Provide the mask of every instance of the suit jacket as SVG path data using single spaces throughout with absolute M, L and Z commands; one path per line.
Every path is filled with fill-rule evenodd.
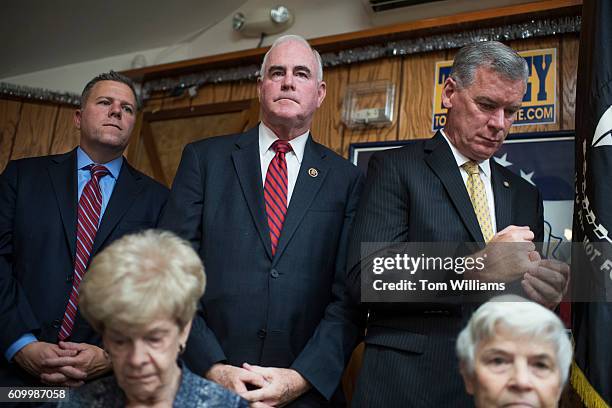
M 484 247 L 484 240 L 466 188 L 451 150 L 439 131 L 432 139 L 421 140 L 402 148 L 376 153 L 370 160 L 366 184 L 357 215 L 349 249 L 347 285 L 354 301 L 360 302 L 361 257 L 360 248 L 361 242 L 475 242 L 478 247 Z M 472 406 L 462 386 L 455 354 L 455 341 L 458 333 L 470 317 L 475 305 L 445 305 L 407 303 L 403 304 L 370 304 L 364 361 L 354 397 L 354 406 L 375 407 L 405 407 Z M 498 231 L 509 225 L 529 226 L 535 235 L 535 243 L 543 240 L 543 205 L 539 190 L 503 167 L 491 160 L 492 187 L 495 201 L 495 212 Z
M 25 333 L 32 333 L 41 341 L 56 343 L 59 330 L 71 290 L 74 265 L 78 200 L 77 161 L 76 149 L 70 153 L 10 161 L 0 179 L 0 328 L 0 350 L 4 351 Z M 95 238 L 92 256 L 116 239 L 126 234 L 156 226 L 168 194 L 167 188 L 134 169 L 124 160 L 120 173 Z M 3 356 L 0 366 L 0 380 L 2 385 L 15 384 L 36 384 L 35 380 L 27 375 L 14 363 L 8 363 Z M 99 345 L 99 337 L 78 313 L 70 341 Z
M 188 342 L 185 359 L 192 370 L 202 375 L 215 363 L 223 361 L 238 366 L 245 362 L 260 365 L 296 369 L 311 383 L 314 389 L 297 400 L 295 404 L 318 406 L 326 403 L 337 390 L 344 367 L 357 341 L 359 327 L 354 323 L 358 315 L 349 303 L 345 288 L 346 246 L 362 183 L 361 171 L 347 161 L 316 142 L 309 136 L 275 256 L 271 252 L 271 245 L 264 202 L 257 127 L 245 133 L 207 139 L 186 146 L 161 223 L 162 227 L 172 230 L 192 242 L 203 260 L 207 277 L 207 286 Z

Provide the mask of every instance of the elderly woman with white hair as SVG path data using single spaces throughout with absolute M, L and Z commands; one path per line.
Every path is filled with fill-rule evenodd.
M 169 232 L 149 230 L 141 233 L 125 236 L 110 245 L 94 258 L 81 284 L 79 308 L 82 314 L 102 336 L 104 347 L 112 363 L 114 375 L 97 380 L 73 391 L 67 401 L 59 406 L 76 407 L 121 407 L 125 406 L 188 407 L 247 407 L 247 402 L 224 388 L 192 373 L 177 359 L 185 346 L 198 300 L 204 292 L 205 276 L 201 260 L 188 243 Z
M 477 309 L 466 326 L 459 335 L 456 346 L 465 387 L 468 393 L 474 396 L 474 401 L 477 408 L 489 408 L 515 406 L 538 408 L 557 407 L 562 390 L 567 380 L 572 356 L 572 347 L 563 324 L 554 313 L 540 305 L 512 295 L 495 297 Z

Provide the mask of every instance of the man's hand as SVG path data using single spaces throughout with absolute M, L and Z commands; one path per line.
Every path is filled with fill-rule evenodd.
M 493 237 L 487 244 L 485 249 L 471 256 L 476 257 L 484 257 L 485 261 L 485 268 L 481 271 L 473 270 L 465 274 L 468 279 L 477 279 L 485 281 L 506 282 L 510 282 L 522 278 L 527 271 L 534 266 L 532 258 L 537 254 L 535 244 L 531 241 L 535 238 L 533 232 L 526 226 L 518 226 L 510 225 L 497 233 Z
M 560 303 L 567 291 L 569 285 L 570 269 L 568 265 L 562 262 L 555 260 L 545 259 L 547 260 L 538 260 L 536 264 L 524 275 L 524 279 L 521 283 L 526 293 L 530 299 L 548 308 L 553 309 Z
M 266 385 L 266 381 L 262 375 L 255 372 L 250 371 L 246 369 L 225 364 L 218 363 L 211 366 L 205 376 L 206 378 L 240 395 L 242 395 L 247 392 L 247 383 L 259 388 L 260 388 Z
M 74 355 L 61 356 L 57 356 L 46 358 L 42 363 L 43 367 L 50 372 L 41 374 L 41 380 L 46 383 L 51 383 L 53 384 L 62 383 L 62 378 L 67 378 L 69 382 L 81 382 L 95 378 L 111 370 L 111 363 L 107 353 L 102 349 L 96 346 L 85 343 L 60 342 L 59 346 L 61 350 L 74 353 Z M 72 385 L 65 381 L 65 385 Z
M 35 341 L 25 346 L 15 354 L 14 361 L 21 367 L 33 376 L 39 378 L 43 375 L 57 373 L 57 369 L 47 367 L 43 364 L 46 360 L 54 358 L 71 358 L 76 356 L 77 352 L 73 350 L 69 350 L 61 349 L 58 345 L 40 341 Z M 63 385 L 68 379 L 60 373 L 62 377 L 59 382 L 48 381 L 53 385 Z M 67 385 L 77 386 L 82 384 L 82 380 Z
M 311 385 L 295 370 L 282 368 L 254 366 L 244 363 L 243 367 L 251 372 L 260 374 L 266 379 L 266 384 L 259 389 L 250 391 L 240 395 L 245 399 L 251 403 L 251 407 L 256 408 L 263 408 L 269 406 L 277 407 L 285 405 L 298 397 L 310 389 Z

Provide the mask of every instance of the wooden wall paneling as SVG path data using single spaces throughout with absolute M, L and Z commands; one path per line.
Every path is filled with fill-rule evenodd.
M 560 118 L 561 129 L 566 130 L 571 130 L 575 129 L 575 116 L 576 94 L 577 70 L 578 64 L 579 38 L 579 34 L 567 34 L 562 37 L 559 58 L 561 62 L 560 75 L 562 90 L 562 106 Z
M 247 130 L 256 126 L 260 119 L 260 104 L 258 98 L 251 98 L 250 101 L 250 107 L 244 111 L 244 125 L 242 130 L 243 132 Z
M 198 89 L 198 93 L 192 100 L 191 106 L 205 105 L 209 104 L 222 102 L 226 102 L 231 100 L 231 95 L 232 83 L 220 83 L 218 84 L 205 84 Z
M 557 48 L 557 71 L 556 96 L 557 110 L 556 123 L 552 124 L 538 125 L 523 125 L 519 126 L 515 125 L 510 129 L 510 133 L 541 132 L 547 132 L 560 130 L 561 126 L 559 121 L 563 107 L 563 98 L 560 91 L 560 84 L 561 70 L 560 68 L 561 62 L 559 50 L 560 50 L 560 36 L 556 36 L 552 37 L 546 37 L 508 42 L 507 45 L 518 51 L 531 50 L 550 48 Z
M 152 98 L 147 100 L 138 116 L 129 144 L 126 150 L 125 155 L 132 166 L 149 176 L 154 178 L 153 166 L 147 154 L 142 135 L 143 115 L 148 112 L 156 112 L 162 109 L 163 103 L 163 92 L 157 92 L 151 95 Z
M 354 65 L 350 65 L 348 84 L 363 82 L 372 82 L 378 80 L 390 80 L 396 85 L 396 98 L 401 98 L 401 58 L 388 58 L 386 59 L 376 60 Z M 346 128 L 343 133 L 342 154 L 344 157 L 348 157 L 349 147 L 351 143 L 362 142 L 368 142 L 390 140 L 397 140 L 398 136 L 398 128 L 397 124 L 398 110 L 398 105 L 396 102 L 395 107 L 393 124 L 388 127 L 378 128 L 352 129 Z
M 398 102 L 399 106 L 398 120 L 399 124 L 399 132 L 398 136 L 399 140 L 431 137 L 434 133 L 432 130 L 433 101 L 435 73 L 435 62 L 447 60 L 446 51 L 439 51 L 422 54 L 409 55 L 403 59 L 402 64 L 401 98 Z
M 247 100 L 195 106 L 171 110 L 163 110 L 144 115 L 142 137 L 146 152 L 152 164 L 153 177 L 169 186 L 174 178 L 184 147 L 188 143 L 206 138 L 220 135 L 240 132 L 256 123 L 259 110 L 257 99 Z
M 232 82 L 231 84 L 230 99 L 228 100 L 234 101 L 250 99 L 258 98 L 257 90 L 256 81 L 241 81 L 237 82 Z M 222 102 L 220 101 L 214 101 L 217 102 Z
M 53 138 L 49 152 L 49 154 L 56 154 L 68 152 L 79 144 L 80 133 L 75 126 L 73 118 L 76 107 L 66 106 L 60 106 L 58 112 L 57 118 L 53 134 Z
M 21 110 L 21 114 L 11 155 L 11 159 L 47 155 L 49 152 L 59 107 L 55 105 L 50 105 L 35 103 L 24 103 Z
M 147 121 L 143 121 L 141 135 L 142 143 L 149 159 L 150 167 L 154 178 L 160 182 L 168 186 L 170 185 L 169 180 L 160 160 L 160 152 L 156 145 L 151 124 Z
M 12 151 L 20 117 L 20 112 L 22 107 L 22 103 L 18 101 L 8 100 L 0 100 L 0 172 L 2 172 L 9 160 Z
M 343 149 L 342 138 L 344 130 L 344 126 L 342 122 L 342 111 L 343 99 L 349 76 L 349 66 L 342 66 L 328 69 L 324 73 L 324 80 L 327 86 L 326 91 L 326 96 L 320 108 L 316 111 L 311 128 L 314 139 L 340 154 L 344 154 Z
M 185 90 L 183 94 L 179 96 L 166 96 L 162 101 L 162 109 L 173 109 L 191 106 L 192 102 L 192 98 L 187 94 L 187 90 Z

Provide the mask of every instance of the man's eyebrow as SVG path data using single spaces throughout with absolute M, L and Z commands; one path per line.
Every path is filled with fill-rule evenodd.
M 105 99 L 112 100 L 110 101 L 118 100 L 122 105 L 126 105 L 135 106 L 132 102 L 111 97 L 109 96 L 101 95 L 97 97 L 96 96 L 96 100 Z
M 278 70 L 285 71 L 285 67 L 280 65 L 272 65 L 270 66 L 269 66 L 267 71 L 270 72 L 274 70 Z
M 295 66 L 293 70 L 296 71 L 304 71 L 310 74 L 311 72 L 310 68 L 307 67 L 307 66 L 297 65 L 299 66 Z
M 499 103 L 485 96 L 476 96 L 474 99 L 475 101 L 479 103 L 483 103 L 497 106 L 498 104 Z

